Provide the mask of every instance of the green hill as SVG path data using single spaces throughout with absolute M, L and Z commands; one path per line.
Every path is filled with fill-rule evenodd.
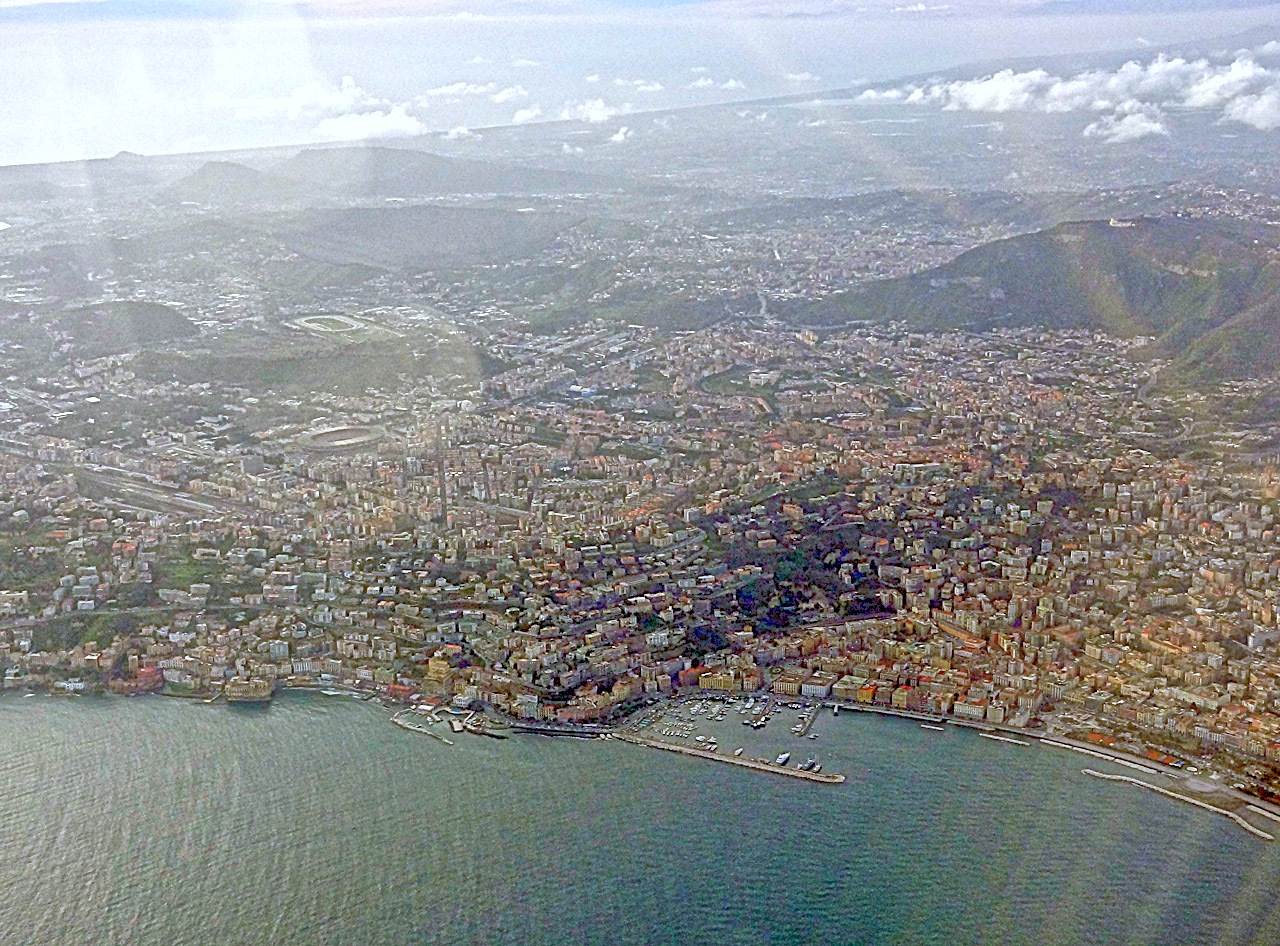
M 925 330 L 1039 326 L 1058 329 L 1094 329 L 1125 337 L 1144 335 L 1156 338 L 1156 350 L 1175 359 L 1177 372 L 1184 377 L 1247 377 L 1280 372 L 1280 232 L 1240 221 L 1170 217 L 1138 220 L 1119 227 L 1105 221 L 1065 224 L 1045 231 L 990 243 L 963 254 L 949 264 L 912 276 L 873 283 L 814 303 L 791 303 L 775 307 L 787 318 L 804 324 L 830 326 L 857 320 L 882 321 L 901 320 Z
M 172 340 L 197 335 L 197 328 L 177 310 L 161 304 L 137 301 L 112 301 L 64 312 L 55 319 L 54 327 L 70 336 L 78 352 L 89 357 L 127 352 L 160 345 Z

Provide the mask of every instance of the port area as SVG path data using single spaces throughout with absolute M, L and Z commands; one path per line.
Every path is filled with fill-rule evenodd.
M 636 714 L 615 730 L 614 737 L 618 740 L 754 770 L 824 784 L 838 784 L 847 780 L 844 775 L 823 771 L 818 733 L 811 731 L 821 707 L 776 694 L 702 694 L 659 703 Z
M 831 784 L 843 783 L 845 778 L 844 774 L 816 772 L 773 763 L 760 759 L 753 759 L 695 747 L 669 743 L 628 733 L 619 733 L 615 735 L 618 740 L 681 754 L 730 764 L 758 771 L 797 778 L 809 781 Z

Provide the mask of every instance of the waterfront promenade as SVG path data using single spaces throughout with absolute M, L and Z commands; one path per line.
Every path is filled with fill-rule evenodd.
M 845 781 L 844 774 L 813 772 L 774 764 L 753 759 L 733 756 L 698 748 L 677 745 L 628 733 L 617 733 L 614 738 L 634 744 L 735 765 L 763 772 L 788 776 L 814 782 L 830 784 L 839 784 Z

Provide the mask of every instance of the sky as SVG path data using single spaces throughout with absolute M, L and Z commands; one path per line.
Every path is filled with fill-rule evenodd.
M 1098 138 L 1105 141 L 1168 133 L 1167 111 L 1210 102 L 1229 120 L 1266 132 L 1280 125 L 1280 50 L 1223 50 L 1215 61 L 1159 67 L 1154 58 L 1137 62 L 1145 75 L 1080 77 L 1022 63 L 1005 75 L 998 61 L 1113 49 L 1141 49 L 1181 40 L 1221 36 L 1258 26 L 1280 26 L 1280 4 L 1138 0 L 359 0 L 62 0 L 0 0 L 0 165 L 111 156 L 123 150 L 154 154 L 446 133 L 461 137 L 497 125 L 566 120 L 621 127 L 630 112 L 865 86 L 868 98 L 971 111 L 1091 109 Z M 938 80 L 893 81 L 974 61 L 993 61 L 986 86 L 951 86 Z

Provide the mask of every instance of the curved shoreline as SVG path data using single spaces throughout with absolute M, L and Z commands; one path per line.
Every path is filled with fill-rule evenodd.
M 1266 841 L 1275 841 L 1274 836 L 1254 826 L 1237 813 L 1208 803 L 1128 776 L 1104 773 L 1088 768 L 1080 770 L 1085 774 L 1108 781 L 1119 782 L 1135 785 L 1229 818 L 1245 830 Z
M 916 722 L 926 719 L 930 722 L 987 733 L 1018 737 L 1061 749 L 1066 749 L 1149 774 L 1175 779 L 1186 778 L 1186 774 L 1155 761 L 1136 756 L 1126 751 L 1093 744 L 1086 744 L 1064 735 L 1030 731 L 978 721 L 944 717 L 935 717 L 890 707 L 862 705 L 831 701 L 823 701 L 820 706 L 827 707 L 839 706 L 842 711 L 854 710 L 861 713 L 898 718 Z M 1218 785 L 1218 791 L 1254 810 L 1261 816 L 1280 822 L 1280 807 L 1248 793 Z

